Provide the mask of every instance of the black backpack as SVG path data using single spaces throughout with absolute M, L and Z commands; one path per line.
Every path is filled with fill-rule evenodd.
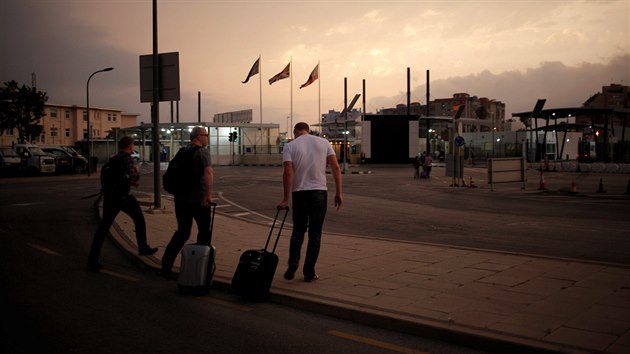
M 180 149 L 173 159 L 170 162 L 166 171 L 162 176 L 163 188 L 169 193 L 175 195 L 190 190 L 195 186 L 195 182 L 201 177 L 200 173 L 194 169 L 194 154 L 201 146 L 195 145 L 189 148 L 185 147 Z
M 120 194 L 128 194 L 130 187 L 130 176 L 128 175 L 122 158 L 116 155 L 112 157 L 105 163 L 101 169 L 100 179 L 101 181 L 101 191 L 107 193 L 114 192 Z

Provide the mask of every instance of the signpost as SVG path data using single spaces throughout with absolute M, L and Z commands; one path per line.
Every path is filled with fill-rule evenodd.
M 180 101 L 179 70 L 179 52 L 174 52 L 157 54 L 157 7 L 156 0 L 153 1 L 154 42 L 154 51 L 152 55 L 143 55 L 139 57 L 140 75 L 140 94 L 141 102 L 151 102 L 152 122 L 153 126 L 152 137 L 152 152 L 154 168 L 154 210 L 159 210 L 161 206 L 160 155 L 159 110 L 159 101 Z

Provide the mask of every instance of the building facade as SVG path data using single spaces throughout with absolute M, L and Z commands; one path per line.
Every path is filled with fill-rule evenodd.
M 213 123 L 251 123 L 253 118 L 253 112 L 251 108 L 246 110 L 234 111 L 230 112 L 218 113 L 213 116 Z
M 46 104 L 44 110 L 44 115 L 37 124 L 41 126 L 41 134 L 34 136 L 29 139 L 28 143 L 66 145 L 73 146 L 78 141 L 86 140 L 88 131 L 87 122 L 87 110 L 86 106 L 50 104 Z M 90 107 L 90 123 L 92 130 L 91 138 L 96 139 L 104 139 L 112 136 L 112 133 L 117 129 L 125 128 L 135 126 L 138 114 L 123 113 L 121 110 L 92 107 Z M 7 129 L 0 137 L 0 145 L 11 145 L 18 142 L 18 134 L 17 129 Z

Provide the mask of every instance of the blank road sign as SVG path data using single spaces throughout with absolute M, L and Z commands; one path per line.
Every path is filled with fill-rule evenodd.
M 178 52 L 171 52 L 158 54 L 159 72 L 160 78 L 159 97 L 159 101 L 176 101 L 180 100 L 179 65 Z M 153 55 L 142 55 L 139 60 L 140 64 L 140 90 L 141 102 L 153 102 Z

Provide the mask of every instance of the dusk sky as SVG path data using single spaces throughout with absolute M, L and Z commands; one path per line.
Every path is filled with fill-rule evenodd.
M 283 132 L 291 111 L 290 88 L 293 83 L 293 121 L 317 122 L 318 86 L 321 82 L 321 113 L 343 109 L 343 78 L 348 77 L 348 99 L 361 92 L 362 79 L 367 81 L 367 113 L 406 102 L 406 69 L 410 66 L 412 77 L 412 100 L 425 104 L 426 70 L 430 70 L 431 99 L 451 97 L 453 93 L 463 92 L 505 102 L 508 118 L 515 112 L 532 110 L 537 98 L 547 98 L 546 108 L 580 105 L 604 86 L 613 83 L 630 85 L 630 1 L 515 0 L 427 1 L 262 1 L 158 0 L 159 52 L 179 52 L 181 92 L 180 117 L 183 122 L 197 122 L 197 91 L 202 93 L 202 121 L 211 121 L 213 114 L 235 110 L 253 109 L 255 123 L 259 122 L 259 81 L 262 77 L 263 122 L 279 123 Z M 152 53 L 152 0 L 4 0 L 0 5 L 0 80 L 30 85 L 32 73 L 36 74 L 37 88 L 48 93 L 50 104 L 86 105 L 86 80 L 93 71 L 112 66 L 114 71 L 99 74 L 90 81 L 90 105 L 141 114 L 139 121 L 150 122 L 149 103 L 140 103 L 139 56 Z M 293 77 L 269 85 L 268 80 L 281 71 L 292 58 Z M 304 89 L 299 89 L 319 61 L 320 79 Z M 259 54 L 261 58 L 261 73 L 242 83 Z M 170 105 L 161 103 L 161 122 L 170 121 Z

